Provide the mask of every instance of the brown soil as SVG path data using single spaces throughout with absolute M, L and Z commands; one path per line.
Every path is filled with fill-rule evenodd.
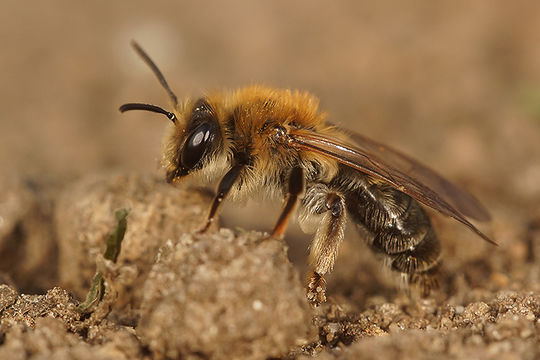
M 540 5 L 535 2 L 478 3 L 466 2 L 341 2 L 329 8 L 327 3 L 255 2 L 171 4 L 163 1 L 122 3 L 98 0 L 85 5 L 58 0 L 34 4 L 10 3 L 0 12 L 0 36 L 4 50 L 0 59 L 0 143 L 0 343 L 0 359 L 58 359 L 263 358 L 528 359 L 540 358 L 540 60 Z M 153 56 L 180 97 L 216 87 L 235 87 L 255 82 L 310 90 L 319 96 L 331 120 L 408 152 L 476 194 L 494 215 L 492 223 L 480 226 L 500 244 L 490 246 L 455 222 L 433 215 L 444 250 L 444 268 L 440 289 L 424 300 L 400 289 L 354 232 L 348 233 L 333 273 L 328 278 L 328 302 L 315 310 L 308 306 L 304 294 L 308 240 L 293 223 L 284 243 L 267 240 L 258 230 L 270 230 L 280 204 L 250 203 L 245 211 L 231 204 L 223 209 L 222 222 L 205 235 L 197 235 L 211 198 L 207 189 L 167 185 L 155 171 L 165 121 L 153 120 L 151 114 L 117 114 L 118 105 L 132 100 L 166 105 L 164 92 L 127 45 L 135 37 Z M 125 207 L 130 209 L 122 251 L 116 264 L 103 257 L 105 238 L 115 225 L 114 210 Z M 104 276 L 107 293 L 90 315 L 77 312 L 97 268 Z

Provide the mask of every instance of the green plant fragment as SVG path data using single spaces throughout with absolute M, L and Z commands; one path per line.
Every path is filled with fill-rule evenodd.
M 130 213 L 128 209 L 123 208 L 115 211 L 115 217 L 118 222 L 107 238 L 106 245 L 106 249 L 104 253 L 104 258 L 111 261 L 116 262 L 121 249 L 121 245 L 127 228 L 127 215 Z M 90 308 L 102 300 L 105 293 L 105 283 L 102 275 L 99 271 L 94 275 L 90 289 L 86 297 L 85 301 L 78 306 L 77 310 L 82 313 L 88 313 Z

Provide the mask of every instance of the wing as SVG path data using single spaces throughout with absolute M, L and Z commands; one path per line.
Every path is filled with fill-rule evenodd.
M 289 132 L 289 145 L 296 148 L 315 152 L 336 160 L 340 163 L 367 174 L 388 184 L 398 190 L 410 196 L 421 203 L 457 220 L 468 227 L 485 240 L 495 245 L 497 244 L 467 220 L 466 216 L 479 220 L 489 220 L 490 216 L 488 212 L 473 196 L 454 185 L 432 170 L 413 159 L 393 149 L 358 134 L 352 134 L 351 138 L 356 144 L 348 144 L 341 140 L 303 129 L 294 129 Z

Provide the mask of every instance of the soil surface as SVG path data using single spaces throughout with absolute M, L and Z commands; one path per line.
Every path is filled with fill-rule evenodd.
M 344 1 L 329 8 L 326 2 L 273 2 L 181 3 L 132 1 L 128 4 L 100 0 L 84 5 L 57 0 L 31 5 L 10 1 L 0 14 L 0 37 L 5 50 L 0 58 L 0 251 L 0 359 L 378 359 L 540 359 L 540 60 L 540 5 L 535 2 L 488 3 L 415 1 L 406 3 Z M 243 205 L 227 204 L 208 234 L 198 234 L 214 191 L 189 184 L 167 185 L 157 165 L 165 121 L 149 113 L 118 114 L 118 105 L 136 100 L 168 107 L 165 94 L 153 76 L 128 46 L 131 39 L 139 41 L 156 61 L 179 97 L 200 95 L 203 91 L 256 83 L 309 90 L 318 95 L 330 120 L 409 153 L 475 194 L 490 211 L 494 220 L 477 225 L 499 244 L 490 246 L 458 223 L 430 212 L 444 251 L 440 287 L 427 298 L 419 298 L 413 289 L 400 289 L 398 280 L 385 269 L 350 226 L 334 270 L 327 278 L 327 302 L 314 310 L 305 298 L 309 238 L 292 223 L 283 243 L 266 237 L 278 215 L 280 204 L 257 200 Z M 129 208 L 125 237 L 116 263 L 104 257 L 106 239 L 116 226 L 115 210 Z M 79 311 L 97 270 L 106 282 L 103 297 L 86 312 Z

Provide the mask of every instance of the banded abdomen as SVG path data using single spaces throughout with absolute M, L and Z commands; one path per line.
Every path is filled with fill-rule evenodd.
M 418 283 L 423 293 L 428 293 L 432 287 L 434 279 L 432 275 L 436 272 L 440 257 L 440 245 L 428 215 L 420 204 L 409 196 L 387 185 L 368 176 L 343 167 L 329 186 L 343 194 L 348 215 L 357 226 L 368 244 L 374 251 L 385 255 L 392 269 L 402 274 L 408 282 Z

